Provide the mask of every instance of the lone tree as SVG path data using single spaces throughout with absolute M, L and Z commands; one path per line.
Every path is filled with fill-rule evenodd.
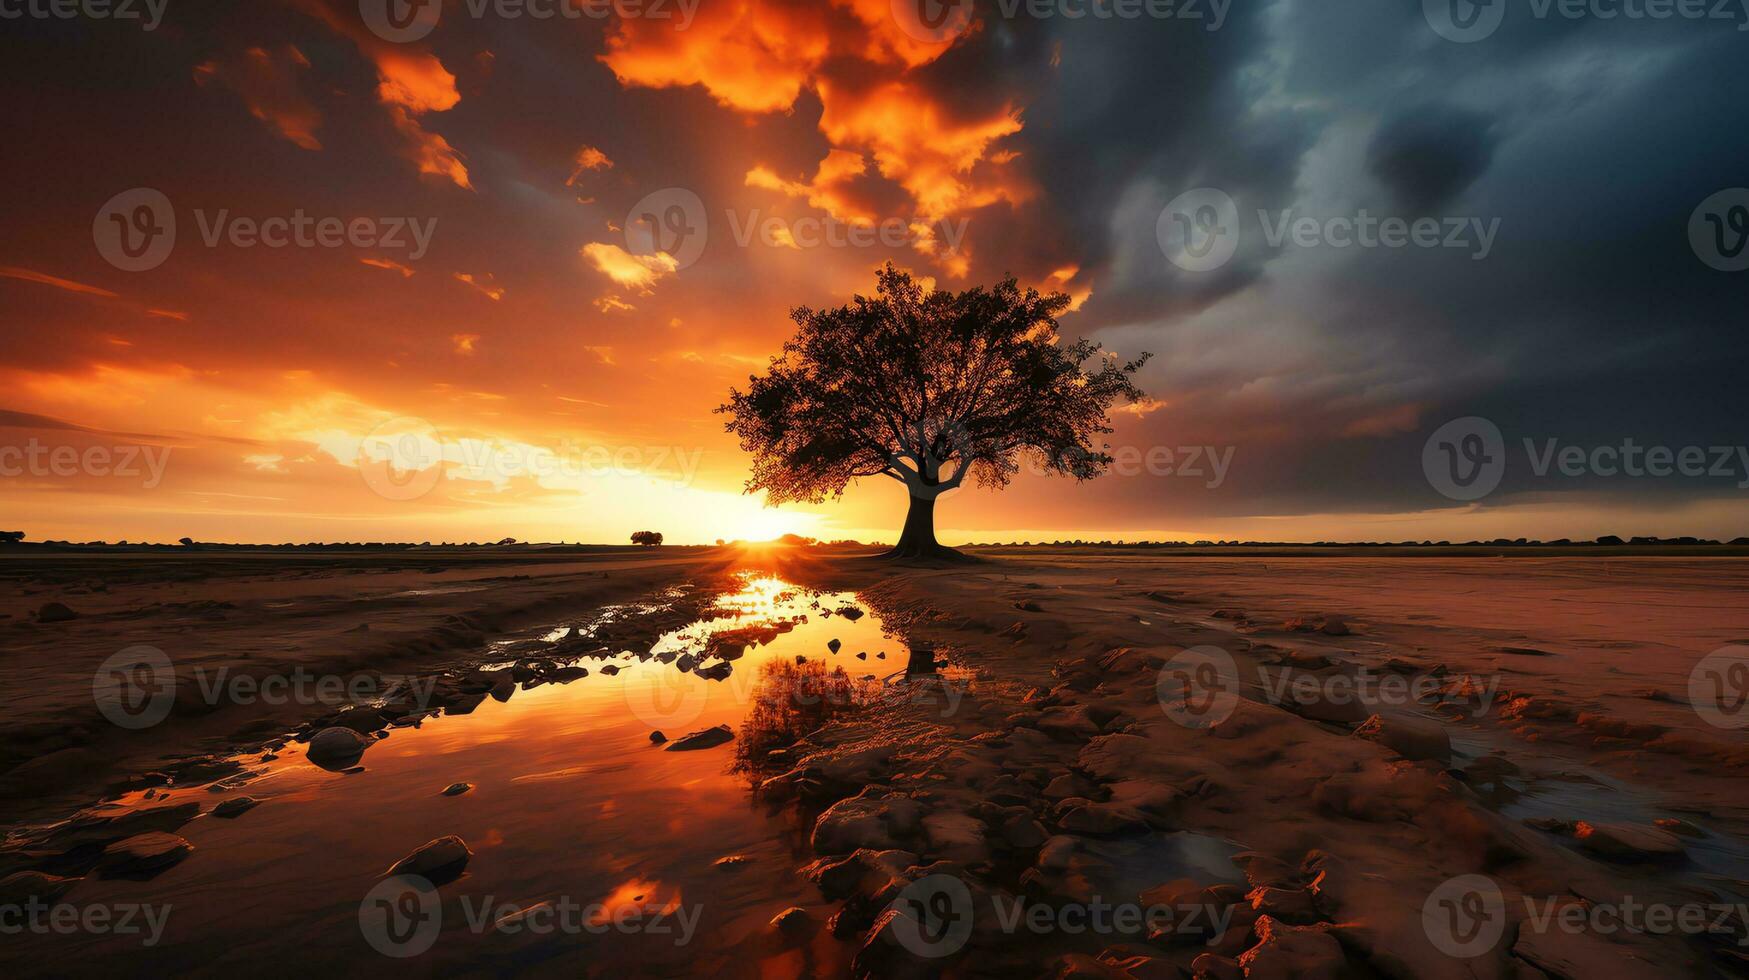
M 648 530 L 641 530 L 632 533 L 630 537 L 632 543 L 647 547 L 654 547 L 662 544 L 664 537 L 662 533 Z
M 910 508 L 893 558 L 957 558 L 959 553 L 938 544 L 934 532 L 935 500 L 973 476 L 982 487 L 1005 487 L 1025 459 L 1047 471 L 1084 480 L 1097 476 L 1112 460 L 1096 437 L 1110 432 L 1106 411 L 1120 398 L 1134 402 L 1143 396 L 1130 377 L 1150 355 L 1122 364 L 1106 356 L 1096 371 L 1082 367 L 1101 347 L 1086 340 L 1058 343 L 1056 317 L 1070 306 L 1069 296 L 1020 289 L 1014 279 L 957 293 L 924 289 L 890 264 L 877 272 L 877 293 L 836 309 L 795 308 L 790 315 L 799 328 L 764 375 L 751 376 L 747 392 L 731 389 L 729 401 L 718 409 L 753 460 L 747 492 L 765 490 L 769 503 L 823 501 L 862 477 L 885 476 L 906 486 Z

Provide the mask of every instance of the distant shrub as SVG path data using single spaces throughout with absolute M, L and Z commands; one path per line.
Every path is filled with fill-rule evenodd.
M 646 547 L 654 547 L 662 544 L 664 537 L 662 533 L 648 530 L 640 530 L 631 534 L 630 539 L 632 543 Z

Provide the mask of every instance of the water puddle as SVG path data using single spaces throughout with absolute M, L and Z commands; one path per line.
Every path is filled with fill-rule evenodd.
M 81 970 L 271 969 L 277 961 L 352 971 L 375 960 L 370 930 L 396 950 L 428 942 L 429 950 L 410 962 L 421 973 L 498 973 L 535 966 L 575 974 L 756 973 L 758 962 L 738 952 L 768 934 L 771 917 L 791 905 L 820 901 L 817 891 L 795 873 L 806 844 L 751 799 L 747 778 L 735 773 L 736 745 L 758 738 L 744 724 L 760 703 L 762 676 L 801 669 L 855 683 L 903 671 L 907 652 L 850 593 L 810 593 L 771 577 L 747 576 L 704 617 L 663 634 L 647 651 L 579 659 L 589 676 L 517 689 L 505 700 L 487 698 L 465 714 L 438 714 L 413 727 L 394 727 L 347 772 L 318 768 L 292 742 L 274 760 L 240 756 L 255 776 L 133 793 L 97 810 L 109 816 L 196 802 L 202 810 L 245 793 L 261 803 L 232 820 L 205 814 L 172 829 L 194 845 L 187 859 L 144 881 L 85 876 L 63 900 L 75 906 L 143 902 L 170 908 L 160 943 L 142 951 L 139 935 L 11 935 L 1 959 L 77 962 Z M 401 908 L 406 896 L 388 896 L 371 922 L 384 922 L 384 909 L 408 912 L 389 937 L 361 925 L 361 906 L 390 866 L 429 840 L 458 834 L 474 852 L 460 878 L 442 886 L 435 906 Z M 615 607 L 588 621 L 537 630 L 488 652 L 509 662 L 537 649 L 580 645 L 606 623 L 662 609 L 678 592 L 649 604 Z M 654 729 L 670 738 L 726 723 L 737 741 L 693 752 L 651 742 Z M 698 676 L 704 662 L 729 668 L 721 681 Z M 679 666 L 705 650 L 712 654 L 684 673 Z M 442 791 L 458 782 L 473 787 L 452 797 Z

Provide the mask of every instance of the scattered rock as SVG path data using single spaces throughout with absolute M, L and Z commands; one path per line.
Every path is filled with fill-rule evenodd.
M 189 841 L 177 835 L 165 832 L 153 831 L 135 835 L 110 844 L 104 848 L 97 867 L 106 876 L 130 876 L 155 874 L 183 860 L 194 849 Z
M 661 730 L 653 730 L 649 736 L 649 741 L 654 744 L 661 744 L 668 741 L 667 737 Z
M 1322 622 L 1321 633 L 1332 636 L 1345 636 L 1350 635 L 1351 631 L 1345 620 L 1339 616 L 1329 616 Z
M 620 671 L 620 667 L 614 664 L 607 664 L 600 667 L 599 670 L 603 675 L 612 676 L 617 675 Z
M 1354 733 L 1356 737 L 1379 743 L 1407 759 L 1419 761 L 1435 761 L 1444 764 L 1450 764 L 1452 750 L 1449 735 L 1443 725 L 1436 721 L 1409 716 L 1393 716 L 1389 718 L 1375 714 L 1360 725 Z
M 778 914 L 770 920 L 770 925 L 774 931 L 789 939 L 800 939 L 813 933 L 818 927 L 818 923 L 804 908 L 793 906 Z
M 474 788 L 473 784 L 466 782 L 456 782 L 447 786 L 442 790 L 440 795 L 447 797 L 452 797 L 462 795 L 470 791 Z
M 865 614 L 863 610 L 854 606 L 847 605 L 836 610 L 837 614 L 846 618 L 853 622 L 862 618 Z
M 0 908 L 15 909 L 27 907 L 33 902 L 48 906 L 54 905 L 78 882 L 78 878 L 62 877 L 37 871 L 17 871 L 0 879 Z
M 37 614 L 37 622 L 47 624 L 65 622 L 78 618 L 80 615 L 64 604 L 59 602 L 48 602 L 41 607 Z
M 387 875 L 419 875 L 439 885 L 460 875 L 473 854 L 460 836 L 451 835 L 429 841 L 388 869 Z
M 306 751 L 307 758 L 314 764 L 329 769 L 343 768 L 355 763 L 372 742 L 362 734 L 349 728 L 329 727 L 317 732 L 309 741 Z
M 910 798 L 884 796 L 880 790 L 870 787 L 857 796 L 839 800 L 817 818 L 811 836 L 811 845 L 816 854 L 848 854 L 862 848 L 885 850 L 899 848 L 900 839 L 914 837 L 920 829 L 920 807 Z
M 827 644 L 828 649 L 834 654 L 838 653 L 842 647 L 841 641 L 836 638 L 832 638 Z
M 735 871 L 750 863 L 751 859 L 747 855 L 733 854 L 719 858 L 712 865 L 720 871 Z
M 675 740 L 666 746 L 665 751 L 685 751 L 711 748 L 725 743 L 733 739 L 733 732 L 727 724 L 690 733 Z
M 1579 820 L 1574 826 L 1574 836 L 1582 848 L 1596 855 L 1623 860 L 1663 860 L 1683 856 L 1685 847 L 1680 839 L 1670 832 L 1653 827 L 1642 827 L 1626 824 L 1594 824 Z
M 248 796 L 242 796 L 222 801 L 211 812 L 212 816 L 225 819 L 233 819 L 258 805 L 260 801 Z
M 1266 915 L 1259 918 L 1254 926 L 1259 943 L 1239 956 L 1238 962 L 1243 969 L 1246 980 L 1334 980 L 1344 972 L 1345 962 L 1339 943 L 1328 932 L 1312 928 L 1294 928 Z

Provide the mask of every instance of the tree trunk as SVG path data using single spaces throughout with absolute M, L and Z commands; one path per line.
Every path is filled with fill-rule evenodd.
M 934 524 L 935 499 L 912 496 L 904 526 L 897 546 L 883 556 L 898 559 L 931 559 L 964 560 L 965 556 L 953 549 L 942 546 L 935 539 Z

